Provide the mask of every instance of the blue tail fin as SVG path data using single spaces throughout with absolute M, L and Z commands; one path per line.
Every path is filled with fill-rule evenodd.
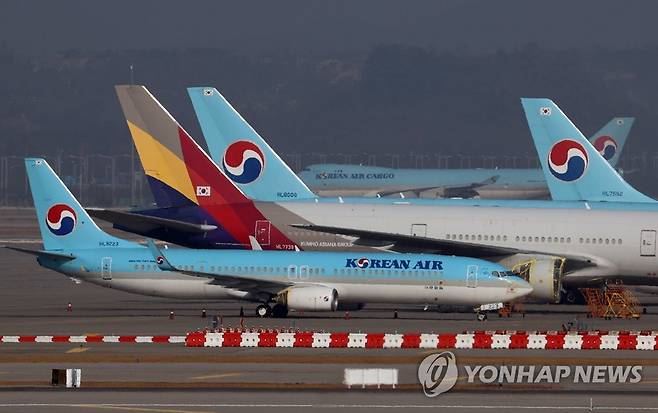
M 552 100 L 543 98 L 522 98 L 522 103 L 548 186 L 553 200 L 566 201 L 580 200 L 585 201 L 638 202 L 656 202 L 630 186 L 598 152 Z
M 106 246 L 129 246 L 137 244 L 114 237 L 101 230 L 94 222 L 72 194 L 43 158 L 25 158 L 25 165 L 45 250 L 52 251 L 82 249 Z
M 216 89 L 207 87 L 187 88 L 208 146 L 211 157 L 223 170 L 226 174 L 243 192 L 248 198 L 265 201 L 278 201 L 294 199 L 315 198 L 313 193 L 285 163 L 265 141 L 228 102 Z
M 614 169 L 617 164 L 635 119 L 631 117 L 618 117 L 611 120 L 595 134 L 589 138 L 589 141 L 610 164 Z

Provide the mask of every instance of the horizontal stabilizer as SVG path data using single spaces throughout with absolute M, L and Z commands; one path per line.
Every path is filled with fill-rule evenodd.
M 121 211 L 98 208 L 87 208 L 86 210 L 92 217 L 104 220 L 124 229 L 139 233 L 143 233 L 159 229 L 168 229 L 182 232 L 193 233 L 202 233 L 216 230 L 218 227 L 214 225 L 202 224 L 195 224 L 182 221 L 144 215 L 127 211 Z
M 77 258 L 72 254 L 60 253 L 52 251 L 36 250 L 26 249 L 18 247 L 6 246 L 6 245 L 2 247 L 12 250 L 33 255 L 40 257 L 43 257 L 51 259 L 56 259 L 68 261 Z

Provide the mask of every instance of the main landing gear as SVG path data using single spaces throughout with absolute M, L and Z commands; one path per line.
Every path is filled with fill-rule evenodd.
M 272 311 L 270 306 L 266 304 L 261 304 L 257 306 L 256 311 L 256 315 L 261 318 L 264 318 L 270 316 Z
M 577 304 L 581 305 L 588 303 L 582 293 L 577 289 L 573 288 L 565 289 L 562 294 L 561 299 L 561 304 Z
M 256 315 L 261 318 L 269 317 L 271 316 L 275 318 L 284 318 L 288 315 L 288 310 L 287 306 L 280 304 L 275 304 L 272 308 L 267 304 L 259 304 L 256 309 Z

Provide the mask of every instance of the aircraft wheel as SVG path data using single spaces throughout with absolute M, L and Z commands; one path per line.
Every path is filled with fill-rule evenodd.
M 275 304 L 273 308 L 272 309 L 272 316 L 276 318 L 284 318 L 288 315 L 288 310 L 287 306 L 280 304 Z
M 580 293 L 578 290 L 574 289 L 567 289 L 563 295 L 562 293 L 562 303 L 565 304 L 586 304 L 586 302 L 584 298 Z
M 261 304 L 257 306 L 256 311 L 256 315 L 261 318 L 263 318 L 268 317 L 271 313 L 272 309 L 268 306 L 270 305 L 263 304 Z
M 477 320 L 479 321 L 483 321 L 487 320 L 487 314 L 485 313 L 477 313 Z
M 567 304 L 574 304 L 576 300 L 576 296 L 575 291 L 571 290 L 568 290 L 564 296 L 564 302 Z

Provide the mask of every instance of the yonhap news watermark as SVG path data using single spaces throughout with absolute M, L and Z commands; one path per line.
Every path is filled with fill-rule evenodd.
M 427 397 L 435 397 L 450 390 L 460 381 L 466 384 L 502 385 L 507 384 L 554 384 L 567 383 L 572 384 L 639 383 L 642 379 L 643 366 L 639 365 L 534 365 L 467 365 L 459 366 L 455 355 L 449 351 L 428 355 L 420 364 L 418 370 L 418 378 Z

